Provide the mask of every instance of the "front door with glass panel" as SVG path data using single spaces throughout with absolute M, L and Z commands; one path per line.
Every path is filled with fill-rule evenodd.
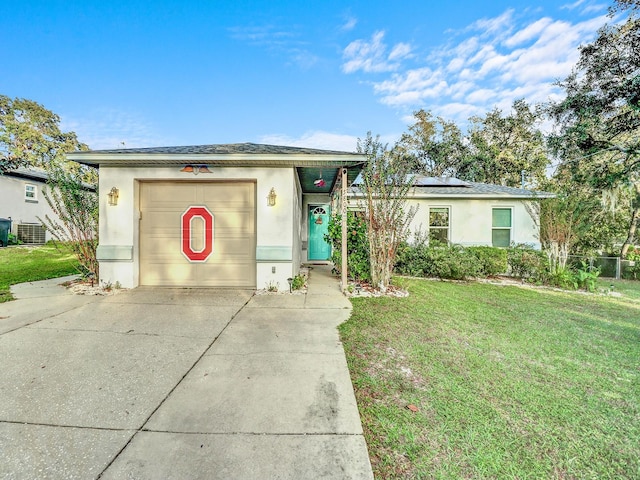
M 329 260 L 331 256 L 331 245 L 325 241 L 324 236 L 328 233 L 329 211 L 329 207 L 325 205 L 317 206 L 313 205 L 309 207 L 309 231 L 308 254 L 308 260 Z

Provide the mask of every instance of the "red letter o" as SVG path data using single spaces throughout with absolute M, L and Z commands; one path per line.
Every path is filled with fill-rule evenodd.
M 209 257 L 213 251 L 213 247 L 214 237 L 213 233 L 214 227 L 214 218 L 212 213 L 204 206 L 191 206 L 182 214 L 181 221 L 181 246 L 182 252 L 190 262 L 205 262 Z M 204 248 L 199 251 L 192 250 L 191 241 L 191 220 L 196 217 L 202 218 L 205 224 L 204 235 Z

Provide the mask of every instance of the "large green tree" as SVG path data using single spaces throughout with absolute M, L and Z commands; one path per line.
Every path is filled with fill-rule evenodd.
M 538 186 L 544 181 L 549 161 L 544 136 L 538 127 L 541 120 L 541 114 L 522 100 L 516 100 L 513 105 L 512 111 L 505 115 L 501 110 L 496 108 L 482 117 L 476 116 L 469 119 L 470 125 L 469 131 L 466 135 L 456 123 L 440 117 L 434 117 L 429 111 L 421 110 L 414 112 L 415 122 L 401 138 L 394 148 L 395 153 L 404 157 L 411 166 L 413 172 L 433 176 L 452 176 L 464 180 L 499 184 L 511 186 L 520 186 L 524 172 L 529 186 Z
M 523 173 L 529 186 L 536 187 L 545 181 L 546 170 L 550 163 L 547 153 L 545 138 L 539 128 L 541 114 L 521 99 L 514 102 L 510 113 L 505 115 L 500 109 L 496 108 L 483 117 L 475 116 L 470 119 L 469 144 L 470 153 L 461 178 L 481 182 L 498 184 L 515 187 L 521 186 Z
M 457 124 L 440 117 L 435 117 L 428 111 L 421 109 L 413 113 L 415 123 L 409 127 L 408 132 L 404 133 L 394 148 L 396 154 L 405 158 L 414 173 L 437 177 L 444 176 L 458 177 L 463 169 L 468 155 L 468 151 L 463 134 Z
M 611 192 L 626 192 L 633 196 L 629 213 L 628 227 L 621 254 L 624 258 L 630 245 L 634 242 L 640 217 L 640 20 L 637 14 L 640 2 L 618 0 L 610 13 L 612 17 L 622 12 L 627 16 L 623 21 L 606 25 L 599 30 L 597 38 L 593 42 L 581 47 L 579 60 L 572 72 L 560 85 L 565 91 L 565 98 L 549 106 L 549 111 L 560 129 L 551 138 L 552 145 L 577 182 L 591 185 L 594 189 L 610 197 Z
M 65 160 L 65 154 L 69 152 L 89 149 L 86 145 L 80 142 L 74 132 L 64 132 L 60 130 L 60 117 L 35 101 L 21 98 L 12 98 L 0 94 L 0 174 L 22 166 L 34 166 L 46 168 L 53 163 L 62 164 Z

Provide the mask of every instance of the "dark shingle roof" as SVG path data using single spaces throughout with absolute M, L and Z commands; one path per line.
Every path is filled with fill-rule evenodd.
M 500 185 L 471 182 L 465 182 L 466 186 L 416 186 L 414 191 L 416 196 L 458 196 L 504 196 L 529 198 L 533 197 L 544 198 L 556 196 L 548 192 L 537 191 Z
M 354 152 L 349 152 L 286 146 L 248 143 L 235 143 L 231 144 L 223 144 L 180 146 L 137 148 L 114 149 L 110 150 L 92 150 L 86 153 L 99 154 L 168 154 L 172 155 L 195 154 L 221 155 L 238 154 L 286 155 L 288 154 L 331 155 L 358 155 Z
M 40 169 L 19 167 L 13 170 L 7 171 L 4 175 L 11 176 L 40 181 L 44 183 L 48 181 L 49 177 L 45 170 Z
M 253 166 L 262 167 L 327 167 L 338 168 L 343 166 L 360 169 L 361 165 L 366 162 L 366 156 L 356 153 L 298 147 L 245 143 L 231 144 L 139 148 L 74 152 L 67 155 L 68 159 L 81 163 L 94 166 L 139 167 L 159 167 L 184 164 L 200 164 L 235 167 Z
M 448 177 L 428 177 L 416 176 L 414 179 L 414 186 L 409 192 L 409 197 L 414 198 L 520 198 L 524 199 L 531 198 L 551 198 L 556 196 L 553 193 L 492 184 L 463 181 L 456 178 Z M 360 195 L 360 190 L 356 187 L 352 187 L 351 192 L 354 195 Z

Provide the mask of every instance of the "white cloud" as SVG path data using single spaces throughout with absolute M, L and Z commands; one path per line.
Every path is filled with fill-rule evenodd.
M 603 12 L 607 10 L 608 5 L 603 3 L 595 3 L 591 1 L 583 0 L 577 0 L 576 2 L 569 4 L 562 5 L 559 9 L 569 10 L 573 10 L 580 9 L 580 13 L 583 15 L 591 14 L 599 12 Z
M 323 131 L 309 131 L 297 138 L 282 134 L 271 134 L 260 137 L 259 142 L 269 144 L 323 149 L 350 152 L 356 152 L 357 137 Z
M 357 24 L 357 19 L 354 17 L 348 17 L 345 22 L 341 27 L 341 30 L 346 31 L 351 31 Z
M 523 29 L 518 31 L 504 42 L 505 46 L 510 47 L 516 46 L 526 42 L 536 37 L 547 28 L 552 21 L 552 19 L 545 17 L 529 25 Z
M 400 43 L 395 45 L 388 57 L 389 60 L 396 60 L 404 58 L 410 55 L 411 51 L 411 46 L 406 43 Z
M 585 3 L 585 0 L 578 0 L 570 4 L 565 4 L 560 7 L 560 9 L 563 9 L 572 10 L 577 8 L 584 3 Z
M 481 32 L 483 36 L 493 36 L 500 37 L 507 36 L 513 28 L 513 19 L 514 9 L 509 9 L 499 16 L 494 18 L 485 18 L 478 20 L 468 27 L 467 30 L 477 31 Z
M 387 46 L 383 42 L 385 31 L 377 31 L 372 36 L 370 40 L 356 40 L 347 45 L 343 52 L 343 58 L 345 61 L 342 68 L 345 73 L 353 73 L 359 70 L 369 73 L 376 72 L 387 72 L 397 70 L 400 65 L 398 61 L 409 56 L 411 52 L 411 46 L 406 43 L 399 43 L 394 46 L 387 56 Z
M 76 118 L 65 115 L 61 115 L 61 127 L 63 131 L 74 131 L 80 141 L 87 144 L 92 149 L 107 149 L 148 147 L 166 145 L 171 145 L 174 141 L 161 136 L 154 132 L 150 122 L 133 113 L 115 109 L 102 109 L 84 117 Z
M 475 90 L 466 97 L 466 99 L 470 104 L 484 103 L 493 99 L 497 97 L 497 92 L 490 89 L 482 88 Z
M 318 63 L 319 58 L 307 49 L 308 44 L 302 37 L 302 33 L 299 28 L 286 29 L 273 25 L 254 25 L 250 26 L 232 27 L 228 28 L 231 38 L 245 43 L 251 46 L 263 49 L 275 56 L 281 57 L 285 57 L 285 62 L 290 65 L 295 65 L 304 70 L 309 69 Z
M 383 42 L 384 32 L 376 32 L 369 41 L 357 40 L 344 49 L 348 61 L 343 66 L 344 72 L 391 72 L 386 78 L 372 82 L 373 90 L 382 103 L 404 111 L 427 108 L 445 117 L 465 121 L 470 114 L 480 114 L 496 107 L 510 109 L 513 100 L 523 98 L 532 103 L 546 101 L 557 96 L 559 91 L 554 82 L 567 76 L 579 58 L 578 46 L 594 39 L 598 29 L 608 20 L 602 15 L 576 22 L 558 20 L 529 11 L 517 14 L 510 9 L 495 18 L 482 18 L 459 32 L 449 32 L 444 43 L 423 55 L 421 60 L 412 52 L 419 48 L 415 45 L 403 51 L 397 43 L 398 52 L 406 53 L 414 62 L 412 68 L 402 70 L 399 65 L 392 65 Z M 573 3 L 572 8 L 586 8 L 592 4 L 587 1 Z

